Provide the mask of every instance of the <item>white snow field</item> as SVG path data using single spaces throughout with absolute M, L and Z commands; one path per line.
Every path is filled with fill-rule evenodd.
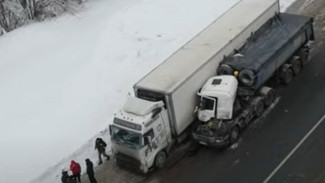
M 297 0 L 280 0 L 280 7 L 282 12 L 286 12 L 284 11 L 295 1 Z
M 25 26 L 0 37 L 0 145 L 1 149 L 0 162 L 0 182 L 13 183 L 31 182 L 48 183 L 60 182 L 61 168 L 67 169 L 72 158 L 81 164 L 83 171 L 85 170 L 84 158 L 90 158 L 97 165 L 97 153 L 94 149 L 94 138 L 101 136 L 108 142 L 107 126 L 114 113 L 123 103 L 128 92 L 132 92 L 132 87 L 135 82 L 145 75 L 224 12 L 237 3 L 239 0 L 130 0 L 93 0 L 85 5 L 85 9 L 82 13 L 75 15 L 66 15 L 50 21 Z M 294 0 L 286 0 L 283 9 Z
M 0 133 L 1 154 L 0 159 L 0 182 L 13 183 L 29 182 L 34 178 L 72 153 L 100 131 L 106 128 L 115 110 L 122 105 L 128 92 L 132 92 L 132 85 L 204 28 L 239 0 L 154 0 L 94 0 L 86 4 L 85 11 L 76 16 L 66 15 L 54 20 L 22 27 L 0 38 L 0 122 L 1 126 Z M 96 164 L 97 156 L 91 141 L 90 147 L 83 148 L 88 154 L 73 158 L 79 162 L 85 171 L 84 156 L 91 157 Z M 60 175 L 62 167 L 68 167 L 70 158 L 51 171 L 56 175 Z M 42 177 L 39 182 L 60 182 L 59 177 L 46 178 Z

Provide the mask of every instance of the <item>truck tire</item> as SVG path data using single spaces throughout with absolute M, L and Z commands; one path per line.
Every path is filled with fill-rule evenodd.
M 264 102 L 266 106 L 269 106 L 274 102 L 275 98 L 275 93 L 273 89 L 269 90 L 265 96 Z
M 292 69 L 295 76 L 299 74 L 301 70 L 302 66 L 302 64 L 299 56 L 295 56 L 291 59 L 290 64 Z
M 271 105 L 275 99 L 275 92 L 272 88 L 264 86 L 265 87 L 262 87 L 259 91 L 259 93 L 262 97 L 263 95 L 264 101 L 264 105 L 267 107 Z
M 163 151 L 161 151 L 156 155 L 155 160 L 155 168 L 162 168 L 166 162 L 167 158 L 167 156 L 165 152 Z
M 288 64 L 284 64 L 281 68 L 281 77 L 282 81 L 284 84 L 288 84 L 292 81 L 293 77 L 293 71 Z
M 234 127 L 233 126 L 229 133 L 229 145 L 231 145 L 235 143 L 239 138 L 239 128 L 236 124 Z
M 244 85 L 249 87 L 253 85 L 255 82 L 255 76 L 254 72 L 248 69 L 243 69 L 245 70 L 240 71 L 239 75 L 238 78 L 239 76 L 239 81 Z
M 220 65 L 217 71 L 217 74 L 220 75 L 233 75 L 234 70 L 233 69 L 232 67 L 226 64 L 221 64 L 223 65 Z
M 299 53 L 299 55 L 301 59 L 302 66 L 306 66 L 310 61 L 310 51 L 308 47 L 306 48 L 300 48 Z
M 262 115 L 264 111 L 264 107 L 263 98 L 261 97 L 256 97 L 254 101 L 253 102 L 253 109 L 256 117 L 260 117 Z

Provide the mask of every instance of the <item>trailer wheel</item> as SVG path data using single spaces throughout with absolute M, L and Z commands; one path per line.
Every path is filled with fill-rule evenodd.
M 253 71 L 247 69 L 243 69 L 245 70 L 240 71 L 239 76 L 238 76 L 240 81 L 242 81 L 240 82 L 246 86 L 250 86 L 249 87 L 253 85 L 255 82 L 255 75 Z
M 284 84 L 289 84 L 293 78 L 293 71 L 288 64 L 284 64 L 281 69 L 281 78 Z
M 274 102 L 275 98 L 275 93 L 273 89 L 272 89 L 268 91 L 265 97 L 265 105 L 268 106 L 269 106 Z
M 300 59 L 300 57 L 295 56 L 290 62 L 293 72 L 295 76 L 299 74 L 301 70 L 302 65 Z
M 275 93 L 273 89 L 269 87 L 264 87 L 266 86 L 262 87 L 259 91 L 259 93 L 264 99 L 264 103 L 266 107 L 270 106 L 272 104 L 275 99 Z
M 166 161 L 167 157 L 165 152 L 163 151 L 161 151 L 156 155 L 155 160 L 155 167 L 158 168 L 162 168 L 164 165 Z
M 261 97 L 257 97 L 253 102 L 253 107 L 256 117 L 260 117 L 263 113 L 264 111 L 264 107 L 263 98 Z
M 226 64 L 221 64 L 223 65 L 220 65 L 217 71 L 217 74 L 220 75 L 233 75 L 234 70 L 233 69 L 232 67 Z
M 239 128 L 236 124 L 230 131 L 229 136 L 229 141 L 230 145 L 234 144 L 236 141 L 237 143 L 237 141 L 239 137 Z
M 308 47 L 306 48 L 301 48 L 299 51 L 299 55 L 301 59 L 302 66 L 306 66 L 310 61 L 310 51 Z

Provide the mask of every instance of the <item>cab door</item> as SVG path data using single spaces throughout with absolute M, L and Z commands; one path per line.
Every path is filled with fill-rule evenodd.
M 166 128 L 163 122 L 162 118 L 161 113 L 154 118 L 157 118 L 153 127 L 154 133 L 156 134 L 156 138 L 154 140 L 154 144 L 155 142 L 157 146 L 159 151 L 164 148 L 167 147 L 168 143 L 166 131 Z
M 216 108 L 217 100 L 215 98 L 204 96 L 202 96 L 201 99 L 200 103 L 198 116 L 199 120 L 206 122 L 210 120 L 212 118 L 216 117 Z
M 144 151 L 145 159 L 147 163 L 149 166 L 153 165 L 153 164 L 156 154 L 155 145 L 154 147 L 153 142 L 155 138 L 155 134 L 153 128 L 151 128 L 148 132 L 144 134 Z

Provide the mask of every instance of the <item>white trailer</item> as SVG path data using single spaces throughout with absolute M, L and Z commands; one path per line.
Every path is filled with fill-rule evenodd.
M 196 36 L 173 54 L 156 68 L 134 85 L 135 97 L 129 97 L 123 108 L 116 114 L 113 122 L 110 126 L 112 145 L 112 150 L 115 155 L 118 165 L 125 165 L 146 172 L 152 167 L 161 167 L 164 163 L 171 147 L 175 141 L 196 118 L 194 114 L 196 103 L 196 94 L 208 78 L 215 75 L 219 64 L 224 58 L 243 45 L 253 32 L 259 29 L 262 25 L 279 12 L 279 2 L 276 0 L 242 0 L 213 22 Z

